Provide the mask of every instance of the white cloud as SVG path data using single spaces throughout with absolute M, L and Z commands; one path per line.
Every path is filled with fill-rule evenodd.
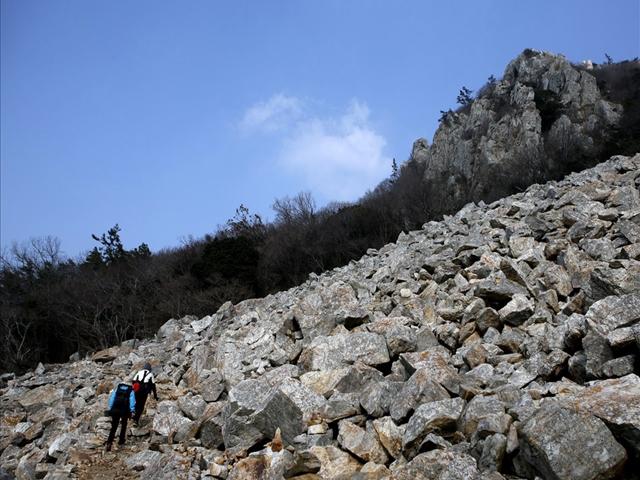
M 276 95 L 267 101 L 250 107 L 241 124 L 257 126 L 270 125 L 269 129 L 260 126 L 260 130 L 278 134 L 280 148 L 277 163 L 281 168 L 301 181 L 300 190 L 311 190 L 314 194 L 323 196 L 325 200 L 354 201 L 390 173 L 391 159 L 383 154 L 387 140 L 370 125 L 368 106 L 364 102 L 352 101 L 344 113 L 335 118 L 309 114 L 307 105 L 297 98 Z
M 297 98 L 280 93 L 273 96 L 265 102 L 260 102 L 250 107 L 245 113 L 240 123 L 240 128 L 244 131 L 249 133 L 254 132 L 261 132 L 272 133 L 286 128 L 300 116 L 302 112 L 302 102 Z

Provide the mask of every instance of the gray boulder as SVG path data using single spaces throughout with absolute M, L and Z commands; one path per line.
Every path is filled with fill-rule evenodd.
M 328 370 L 338 368 L 359 361 L 368 365 L 377 365 L 387 363 L 390 359 L 385 338 L 380 334 L 364 333 L 341 334 L 332 336 L 317 336 L 302 353 L 298 363 L 308 370 Z
M 586 480 L 611 478 L 621 471 L 627 459 L 625 449 L 618 443 L 602 421 L 592 415 L 575 413 L 567 409 L 551 404 L 546 404 L 527 420 L 523 423 L 519 432 L 520 458 L 545 478 L 551 478 L 565 480 Z
M 438 449 L 419 454 L 409 462 L 405 464 L 401 464 L 392 470 L 394 480 L 479 480 L 481 477 L 477 467 L 477 462 L 473 457 L 465 453 L 458 452 L 452 449 L 443 450 Z
M 433 371 L 427 367 L 417 369 L 397 394 L 390 406 L 390 414 L 394 421 L 401 422 L 407 419 L 413 412 L 415 408 L 419 405 L 449 398 L 450 396 L 446 389 L 433 379 Z
M 450 433 L 455 430 L 456 425 L 465 405 L 465 401 L 460 398 L 452 398 L 454 399 L 441 400 L 420 405 L 416 410 L 409 420 L 403 438 L 403 453 L 408 458 L 413 458 L 418 452 L 418 448 L 428 433 L 434 432 L 444 434 Z
M 618 440 L 634 453 L 636 457 L 640 459 L 640 378 L 633 373 L 622 378 L 592 382 L 588 387 L 584 389 L 567 401 L 570 406 L 583 413 L 593 415 L 604 421 Z
M 345 449 L 368 463 L 369 461 L 380 464 L 384 464 L 388 462 L 389 458 L 383 447 L 378 440 L 377 436 L 374 432 L 366 430 L 346 420 L 342 420 L 339 424 L 338 443 Z

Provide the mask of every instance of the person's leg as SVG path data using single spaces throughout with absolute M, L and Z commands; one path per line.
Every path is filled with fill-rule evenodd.
M 138 423 L 144 410 L 145 404 L 147 399 L 147 395 L 143 393 L 138 393 L 140 394 L 136 394 L 136 403 L 134 419 L 135 422 Z
M 112 444 L 115 437 L 115 434 L 120 418 L 117 414 L 112 414 L 111 425 L 111 427 L 107 441 L 107 450 L 110 450 Z
M 119 438 L 119 445 L 123 445 L 125 443 L 127 430 L 128 414 L 126 414 L 122 416 L 121 423 L 121 428 Z

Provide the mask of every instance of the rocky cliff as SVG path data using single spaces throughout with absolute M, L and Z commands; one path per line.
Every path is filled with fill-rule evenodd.
M 289 291 L 220 308 L 211 317 L 170 319 L 151 340 L 131 341 L 65 365 L 46 365 L 17 378 L 5 374 L 0 392 L 0 478 L 70 478 L 317 479 L 571 479 L 638 478 L 640 447 L 640 379 L 637 375 L 640 336 L 640 154 L 632 158 L 616 157 L 591 169 L 492 203 L 468 204 L 456 214 L 412 232 L 346 266 L 318 276 Z M 104 416 L 109 391 L 118 379 L 130 379 L 146 359 L 155 367 L 160 401 L 149 400 L 141 426 L 130 429 L 127 445 L 117 452 L 103 453 L 109 419 Z M 547 83 L 561 93 L 587 82 L 580 76 L 560 83 L 551 75 Z M 510 65 L 507 78 L 526 78 L 525 58 Z M 531 106 L 531 87 L 521 85 L 519 98 Z M 532 126 L 540 121 L 531 107 Z M 532 130 L 523 126 L 523 139 Z
M 426 182 L 443 198 L 444 206 L 442 210 L 471 201 L 489 201 L 507 195 L 534 183 L 588 167 L 599 161 L 607 143 L 615 133 L 624 110 L 622 105 L 607 100 L 596 79 L 594 71 L 574 66 L 562 56 L 528 49 L 507 65 L 501 80 L 488 83 L 473 102 L 457 111 L 445 114 L 430 146 L 426 140 L 420 139 L 413 144 L 412 159 L 424 165 Z

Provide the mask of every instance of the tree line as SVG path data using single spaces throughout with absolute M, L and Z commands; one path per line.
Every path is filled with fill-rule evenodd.
M 367 248 L 379 246 L 394 240 L 401 230 L 418 228 L 428 215 L 421 184 L 422 166 L 410 161 L 399 172 L 396 166 L 391 176 L 357 203 L 334 203 L 319 209 L 309 192 L 276 200 L 273 205 L 275 220 L 266 222 L 242 205 L 236 211 L 235 215 L 214 233 L 203 238 L 185 240 L 181 246 L 152 254 L 146 243 L 127 250 L 120 238 L 121 229 L 117 224 L 102 235 L 91 235 L 98 244 L 83 259 L 75 260 L 62 256 L 60 241 L 53 237 L 37 238 L 13 247 L 0 258 L 0 335 L 6 340 L 0 344 L 0 371 L 22 371 L 40 361 L 52 363 L 65 361 L 75 352 L 83 354 L 134 338 L 143 338 L 153 334 L 167 319 L 191 314 L 201 316 L 212 313 L 227 300 L 235 302 L 288 288 L 304 281 L 311 272 L 319 273 L 343 264 L 364 254 Z

